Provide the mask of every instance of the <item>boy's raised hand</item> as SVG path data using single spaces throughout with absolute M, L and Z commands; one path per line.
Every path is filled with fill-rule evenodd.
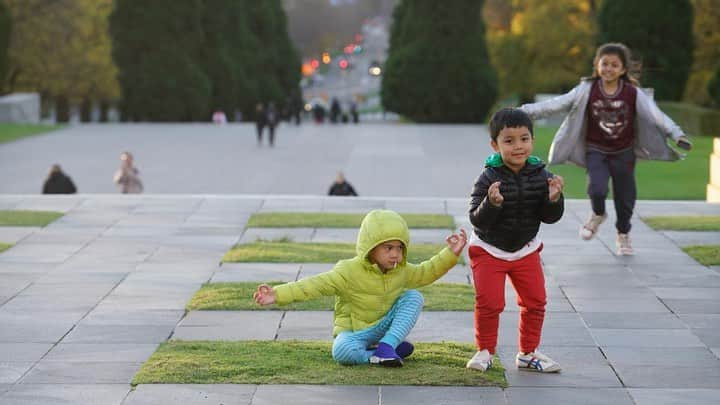
M 502 205 L 504 198 L 500 192 L 500 186 L 501 182 L 498 181 L 493 183 L 489 186 L 488 191 L 487 197 L 490 203 L 494 206 L 498 207 Z
M 253 297 L 256 303 L 262 305 L 267 305 L 272 304 L 276 302 L 276 296 L 274 291 L 272 287 L 266 284 L 261 284 L 253 295 Z
M 446 239 L 448 246 L 453 252 L 457 256 L 459 256 L 467 242 L 467 235 L 465 229 L 461 228 L 459 233 L 454 233 L 448 236 Z
M 562 177 L 556 174 L 554 177 L 548 179 L 549 199 L 552 202 L 557 202 L 559 199 L 563 189 L 564 181 Z

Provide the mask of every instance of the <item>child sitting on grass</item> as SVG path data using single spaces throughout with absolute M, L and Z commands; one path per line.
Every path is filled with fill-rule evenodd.
M 448 246 L 430 259 L 420 264 L 408 263 L 409 230 L 406 222 L 398 213 L 388 210 L 373 210 L 367 214 L 363 220 L 357 237 L 356 250 L 357 255 L 353 258 L 339 261 L 332 270 L 315 276 L 273 287 L 266 284 L 260 285 L 254 295 L 255 302 L 261 305 L 276 304 L 282 305 L 335 294 L 333 358 L 339 363 L 347 365 L 368 364 L 396 367 L 402 366 L 403 360 L 413 352 L 415 346 L 404 340 L 416 323 L 424 303 L 422 295 L 415 289 L 432 283 L 453 268 L 467 241 L 465 230 L 449 235 L 446 239 Z

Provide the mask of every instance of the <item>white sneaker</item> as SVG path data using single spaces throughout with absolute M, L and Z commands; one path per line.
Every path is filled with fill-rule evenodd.
M 477 351 L 475 355 L 466 363 L 466 368 L 476 370 L 483 372 L 491 368 L 493 361 L 493 355 L 488 352 L 487 348 L 481 351 Z
M 559 364 L 547 356 L 537 351 L 528 354 L 518 353 L 516 357 L 516 366 L 521 370 L 533 371 L 545 373 L 551 373 L 558 372 L 562 369 Z
M 591 213 L 590 217 L 584 225 L 580 229 L 579 233 L 580 237 L 584 240 L 590 240 L 594 237 L 597 232 L 600 225 L 605 221 L 607 217 L 607 213 L 602 215 L 598 215 Z
M 628 255 L 634 255 L 634 250 L 632 247 L 630 239 L 628 234 L 618 233 L 616 241 L 617 251 L 617 256 Z

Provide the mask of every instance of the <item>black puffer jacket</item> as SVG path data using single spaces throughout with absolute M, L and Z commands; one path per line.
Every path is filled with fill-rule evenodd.
M 507 252 L 514 252 L 521 249 L 536 236 L 541 222 L 548 223 L 557 222 L 562 216 L 564 209 L 564 198 L 562 194 L 558 202 L 550 202 L 548 198 L 549 193 L 547 180 L 554 175 L 545 169 L 545 164 L 538 158 L 533 156 L 529 158 L 525 166 L 516 174 L 503 164 L 499 154 L 495 154 L 486 160 L 486 167 L 474 184 L 470 202 L 469 217 L 476 235 L 484 241 Z M 494 206 L 486 199 L 489 186 L 500 180 L 500 192 L 505 200 L 499 208 Z

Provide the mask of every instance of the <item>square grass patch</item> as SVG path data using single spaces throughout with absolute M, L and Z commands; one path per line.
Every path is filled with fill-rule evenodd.
M 257 213 L 252 215 L 248 221 L 247 228 L 359 228 L 363 219 L 366 214 L 328 213 L 302 213 L 270 212 L 268 213 Z M 406 221 L 409 228 L 414 229 L 430 228 L 451 229 L 455 228 L 453 216 L 441 214 L 400 214 Z
M 261 306 L 256 304 L 253 299 L 253 293 L 257 290 L 258 283 L 248 282 L 228 282 L 226 283 L 211 283 L 203 285 L 199 291 L 193 296 L 186 308 L 188 311 L 199 310 L 307 310 L 318 311 L 323 310 L 330 311 L 334 310 L 335 296 L 325 296 L 317 299 L 280 306 L 276 305 Z M 475 300 L 475 292 L 473 287 L 465 284 L 443 283 L 436 283 L 419 289 L 425 299 L 424 310 L 433 311 L 470 311 L 474 308 Z M 269 285 L 278 285 L 282 282 L 270 282 Z
M 46 211 L 6 210 L 0 210 L 0 226 L 36 226 L 43 227 L 56 220 L 64 215 L 62 212 Z
M 31 136 L 38 135 L 53 131 L 65 127 L 62 125 L 28 124 L 7 123 L 0 123 L 0 143 L 9 142 L 26 137 Z
M 641 218 L 644 222 L 653 229 L 658 230 L 692 231 L 720 231 L 720 216 L 654 216 Z
M 255 242 L 237 245 L 230 249 L 223 257 L 222 262 L 257 262 L 280 263 L 334 263 L 340 260 L 352 258 L 356 256 L 355 244 L 349 243 L 296 243 L 285 240 L 271 241 L 260 240 Z M 447 244 L 411 244 L 408 250 L 408 261 L 412 263 L 419 263 L 429 259 L 442 250 Z M 463 255 L 458 256 L 458 262 L 464 263 Z
M 0 252 L 2 252 L 8 249 L 13 246 L 12 244 L 8 244 L 0 242 Z
M 507 387 L 504 371 L 499 361 L 493 362 L 493 368 L 484 373 L 466 369 L 465 364 L 474 354 L 476 349 L 473 345 L 447 342 L 439 343 L 415 343 L 415 353 L 405 360 L 402 368 L 389 368 L 367 365 L 345 366 L 337 364 L 331 357 L 332 342 L 300 341 L 195 342 L 171 341 L 161 344 L 135 376 L 131 384 L 303 384 L 326 385 L 404 385 L 427 386 L 484 386 Z
M 684 251 L 694 259 L 700 263 L 706 266 L 715 266 L 720 265 L 720 245 L 695 245 L 691 246 L 682 247 L 683 251 Z

